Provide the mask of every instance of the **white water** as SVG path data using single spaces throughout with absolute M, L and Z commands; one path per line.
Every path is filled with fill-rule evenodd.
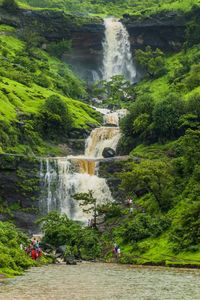
M 99 158 L 102 158 L 102 152 L 105 147 L 110 147 L 115 151 L 121 135 L 120 131 L 118 127 L 101 127 L 93 130 L 86 141 L 85 154 L 81 156 L 73 156 L 53 158 L 49 158 L 45 160 L 41 160 L 40 175 L 42 191 L 44 189 L 44 194 L 41 201 L 41 208 L 44 213 L 56 210 L 58 210 L 67 214 L 69 218 L 86 222 L 88 218 L 92 218 L 89 214 L 83 213 L 82 209 L 79 205 L 79 202 L 73 199 L 72 195 L 76 193 L 86 193 L 90 190 L 93 190 L 93 195 L 97 200 L 97 204 L 101 205 L 109 201 L 113 201 L 111 193 L 105 179 L 98 177 L 98 166 L 97 162 Z M 114 113 L 120 117 L 121 111 Z M 118 118 L 116 117 L 116 126 L 118 123 Z
M 103 44 L 104 53 L 103 64 L 103 78 L 108 81 L 112 76 L 117 75 L 124 75 L 126 79 L 133 83 L 135 79 L 136 75 L 136 70 L 133 64 L 132 56 L 130 48 L 130 44 L 128 32 L 122 23 L 118 19 L 113 18 L 104 19 L 105 27 L 105 40 Z

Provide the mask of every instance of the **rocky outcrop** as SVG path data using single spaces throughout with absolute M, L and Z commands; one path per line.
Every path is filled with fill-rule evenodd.
M 72 40 L 72 52 L 66 52 L 63 56 L 63 60 L 67 62 L 79 76 L 83 77 L 89 81 L 91 81 L 93 77 L 100 75 L 99 72 L 102 60 L 102 42 L 104 35 L 104 30 L 103 19 L 96 17 L 79 17 L 67 14 L 61 11 L 47 9 L 42 10 L 20 9 L 14 13 L 8 12 L 0 8 L 0 24 L 6 24 L 14 27 L 18 29 L 18 36 L 21 37 L 25 30 L 31 32 L 36 31 L 43 39 L 42 47 L 44 50 L 49 42 L 58 42 L 64 40 Z
M 191 12 L 186 14 L 180 11 L 166 11 L 152 15 L 149 17 L 140 17 L 132 15 L 126 14 L 123 17 L 122 21 L 126 27 L 129 32 L 132 50 L 134 51 L 137 49 L 145 49 L 146 46 L 149 45 L 154 49 L 159 48 L 164 51 L 172 50 L 174 51 L 178 51 L 182 49 L 183 44 L 186 40 L 186 36 L 185 31 L 187 23 L 192 20 L 195 19 L 198 24 L 200 24 L 200 8 L 196 6 Z
M 30 234 L 37 230 L 35 226 L 35 221 L 38 217 L 39 211 L 39 198 L 40 193 L 39 170 L 40 163 L 37 159 L 33 158 L 14 155 L 10 155 L 0 154 L 0 220 L 5 221 L 10 220 L 14 222 L 16 226 L 22 229 L 28 234 Z

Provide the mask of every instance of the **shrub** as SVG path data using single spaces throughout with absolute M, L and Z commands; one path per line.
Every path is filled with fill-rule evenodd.
M 44 137 L 53 138 L 69 131 L 71 127 L 72 123 L 72 121 L 67 105 L 60 97 L 56 95 L 53 95 L 46 99 L 46 100 L 44 105 L 41 110 L 36 119 L 37 124 L 36 125 Z

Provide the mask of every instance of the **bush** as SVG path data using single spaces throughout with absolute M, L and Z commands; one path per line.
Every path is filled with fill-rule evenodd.
M 61 58 L 64 52 L 67 51 L 71 51 L 72 41 L 70 40 L 65 40 L 63 39 L 62 41 L 58 42 L 52 42 L 48 45 L 47 50 L 52 56 L 57 56 L 55 57 Z
M 57 95 L 53 95 L 46 99 L 46 100 L 44 105 L 41 110 L 41 113 L 39 113 L 36 119 L 37 124 L 36 125 L 44 137 L 53 138 L 68 132 L 70 129 L 72 124 L 72 120 L 68 110 L 67 104 L 58 96 Z
M 136 242 L 140 241 L 149 237 L 157 237 L 163 233 L 170 225 L 170 222 L 168 218 L 164 216 L 155 216 L 155 217 L 148 215 L 142 214 L 138 214 L 134 219 L 130 220 L 128 218 L 120 228 L 119 234 L 123 239 L 126 243 L 132 242 Z
M 78 258 L 89 259 L 93 259 L 99 257 L 101 252 L 101 246 L 99 242 L 98 236 L 98 232 L 90 227 L 83 228 L 78 224 L 68 218 L 65 214 L 61 214 L 58 212 L 50 212 L 47 216 L 36 222 L 40 223 L 44 221 L 42 228 L 42 230 L 45 234 L 44 239 L 43 237 L 43 242 L 47 243 L 57 248 L 62 245 L 67 245 L 66 250 L 66 255 L 74 256 Z

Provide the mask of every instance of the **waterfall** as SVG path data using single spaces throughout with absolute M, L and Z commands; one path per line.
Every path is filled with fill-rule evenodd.
M 105 147 L 109 147 L 113 149 L 114 150 L 116 150 L 117 144 L 121 136 L 121 134 L 119 128 L 113 127 L 100 127 L 102 128 L 97 128 L 92 131 L 90 136 L 89 137 L 86 142 L 86 148 L 85 155 L 89 157 L 98 157 L 102 158 L 102 154 L 103 150 Z
M 126 79 L 133 83 L 136 76 L 136 70 L 133 64 L 132 56 L 131 54 L 129 36 L 127 31 L 124 25 L 118 19 L 114 18 L 104 19 L 105 27 L 105 39 L 103 45 L 104 52 L 103 65 L 103 78 L 108 81 L 112 76 L 117 75 L 124 75 Z
M 51 158 L 41 160 L 40 175 L 41 187 L 44 193 L 43 194 L 40 203 L 41 210 L 45 213 L 55 210 L 58 210 L 67 214 L 70 219 L 82 221 L 86 223 L 88 218 L 92 217 L 88 214 L 84 213 L 78 202 L 72 198 L 72 195 L 76 193 L 86 193 L 90 190 L 93 190 L 94 196 L 97 200 L 97 204 L 103 204 L 113 200 L 111 193 L 105 179 L 98 177 L 98 162 L 102 157 L 102 152 L 105 147 L 109 147 L 116 151 L 117 144 L 121 136 L 120 131 L 118 127 L 101 127 L 93 130 L 86 142 L 84 155 L 80 156 L 74 156 Z M 114 118 L 116 122 L 115 125 L 118 125 L 118 119 L 123 112 L 119 110 Z M 106 119 L 106 115 L 110 115 L 110 111 L 106 110 L 105 113 L 105 121 Z

